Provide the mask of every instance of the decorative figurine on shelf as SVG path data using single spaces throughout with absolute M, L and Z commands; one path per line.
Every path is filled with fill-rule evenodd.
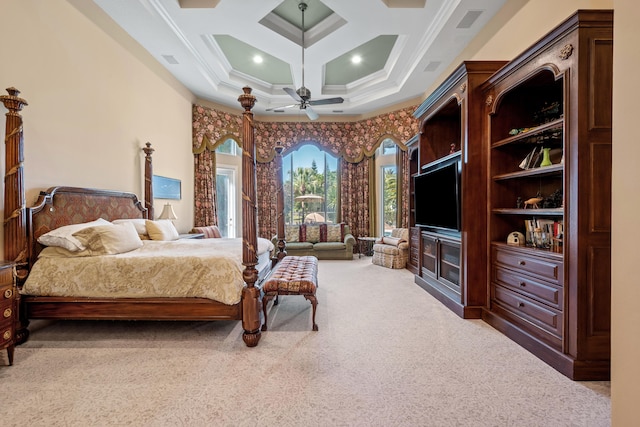
M 557 119 L 563 116 L 562 115 L 560 109 L 560 103 L 557 101 L 555 101 L 550 103 L 546 102 L 544 103 L 539 111 L 535 113 L 533 118 L 536 123 L 543 124 Z
M 525 244 L 525 237 L 522 233 L 515 231 L 509 234 L 507 238 L 507 244 L 509 245 L 520 246 L 524 246 Z
M 456 147 L 455 143 L 451 143 L 453 144 L 450 144 L 450 150 L 449 154 L 452 154 L 456 152 Z
M 563 199 L 562 190 L 558 189 L 546 198 L 544 200 L 542 208 L 559 208 L 563 206 Z
M 519 209 L 523 207 L 523 202 L 521 197 L 517 197 L 516 202 L 516 208 Z
M 539 203 L 543 201 L 543 197 L 539 196 L 535 196 L 537 197 L 534 197 L 524 201 L 524 209 L 526 209 L 529 207 L 533 209 L 538 209 L 539 207 Z

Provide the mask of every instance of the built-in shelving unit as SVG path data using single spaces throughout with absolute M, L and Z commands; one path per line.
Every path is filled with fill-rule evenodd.
M 610 370 L 611 182 L 611 152 L 613 15 L 611 11 L 590 10 L 577 12 L 526 51 L 490 77 L 482 88 L 486 105 L 484 137 L 487 150 L 489 211 L 487 219 L 489 275 L 488 279 L 489 301 L 482 315 L 483 319 L 570 378 L 580 380 L 608 379 Z M 525 235 L 526 246 L 507 245 L 508 235 L 518 231 Z

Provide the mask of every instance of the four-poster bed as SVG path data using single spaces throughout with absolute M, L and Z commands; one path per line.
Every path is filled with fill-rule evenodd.
M 252 109 L 256 100 L 247 86 L 238 99 L 243 109 L 242 141 L 243 145 L 242 207 L 243 213 L 242 262 L 244 268 L 241 273 L 243 284 L 239 303 L 227 304 L 202 297 L 165 297 L 117 298 L 21 295 L 17 343 L 27 340 L 29 319 L 47 319 L 178 320 L 242 320 L 243 339 L 248 347 L 257 346 L 261 336 L 261 293 L 257 283 L 268 274 L 271 262 L 264 270 L 258 271 L 258 247 L 256 206 L 255 150 Z M 43 247 L 36 239 L 48 231 L 65 225 L 82 223 L 100 218 L 110 221 L 117 219 L 153 219 L 152 162 L 151 154 L 154 150 L 147 144 L 145 148 L 145 198 L 144 207 L 133 193 L 72 187 L 52 187 L 41 194 L 33 207 L 26 208 L 23 166 L 23 136 L 21 111 L 26 102 L 18 96 L 20 91 L 9 87 L 8 94 L 0 97 L 7 110 L 5 147 L 6 151 L 4 241 L 5 258 L 15 264 L 15 275 L 19 288 L 24 285 L 34 264 Z

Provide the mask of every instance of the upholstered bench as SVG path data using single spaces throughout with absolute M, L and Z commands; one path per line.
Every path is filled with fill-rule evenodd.
M 264 294 L 262 299 L 264 318 L 263 331 L 267 331 L 267 305 L 269 301 L 275 297 L 274 305 L 278 304 L 278 299 L 279 295 L 301 295 L 312 303 L 312 329 L 318 332 L 318 327 L 315 320 L 317 301 L 315 294 L 318 285 L 317 280 L 318 259 L 314 256 L 286 256 L 276 265 L 271 273 L 264 283 L 262 289 Z

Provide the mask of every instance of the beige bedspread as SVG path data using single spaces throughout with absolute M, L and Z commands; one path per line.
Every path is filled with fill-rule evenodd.
M 228 304 L 239 303 L 244 283 L 242 276 L 242 239 L 186 239 L 167 242 L 146 240 L 141 248 L 123 254 L 80 257 L 63 256 L 56 248 L 45 248 L 31 270 L 21 293 L 27 295 L 130 298 L 151 297 L 202 297 Z M 270 241 L 260 238 L 258 242 L 258 255 L 269 252 L 274 248 Z

